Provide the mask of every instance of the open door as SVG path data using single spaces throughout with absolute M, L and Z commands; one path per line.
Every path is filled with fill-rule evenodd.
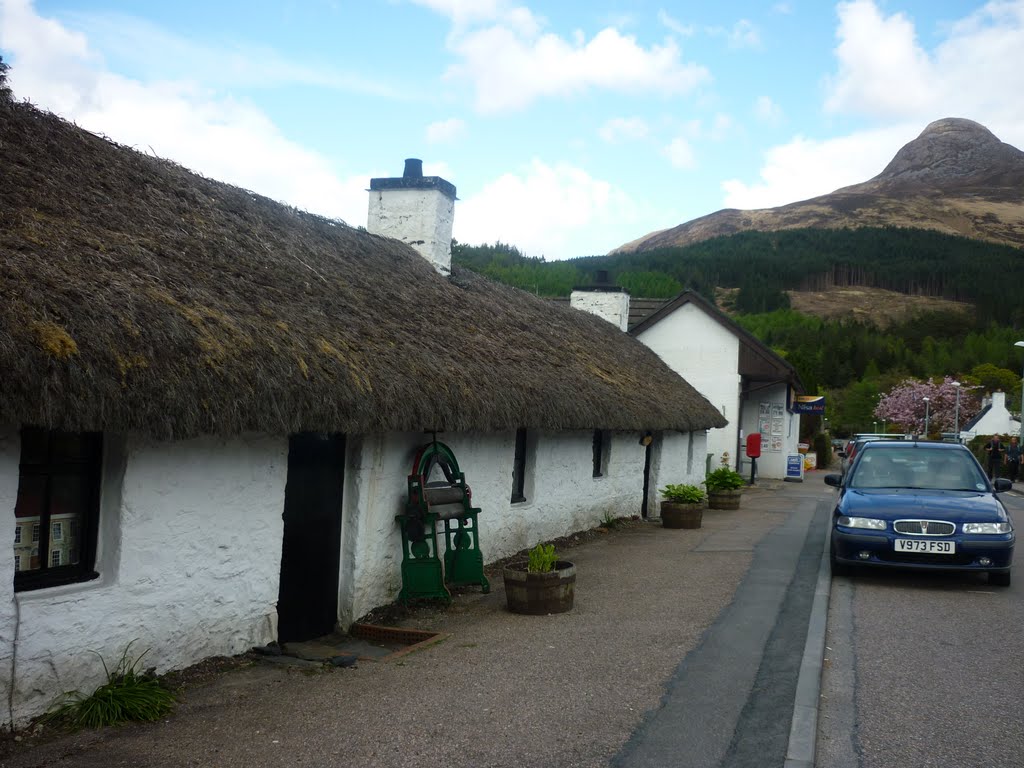
M 332 633 L 337 623 L 338 588 L 345 451 L 344 435 L 321 433 L 303 433 L 290 436 L 284 511 L 284 529 L 278 611 L 278 642 L 302 641 Z

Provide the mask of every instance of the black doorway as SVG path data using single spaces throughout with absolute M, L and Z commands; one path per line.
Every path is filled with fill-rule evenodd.
M 289 437 L 288 467 L 283 518 L 284 526 L 278 613 L 278 642 L 302 641 L 332 633 L 337 623 L 338 584 L 345 450 L 344 435 L 320 433 L 301 433 Z
M 648 513 L 650 486 L 650 476 L 653 438 L 645 444 L 645 457 L 643 475 L 643 496 L 641 510 L 641 519 L 648 519 Z

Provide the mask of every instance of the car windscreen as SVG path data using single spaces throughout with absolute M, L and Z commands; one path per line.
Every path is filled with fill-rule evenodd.
M 913 488 L 942 490 L 983 491 L 988 490 L 986 480 L 977 463 L 968 453 L 961 451 L 938 450 L 916 447 L 865 450 L 854 470 L 849 482 L 850 487 L 863 489 L 878 488 Z

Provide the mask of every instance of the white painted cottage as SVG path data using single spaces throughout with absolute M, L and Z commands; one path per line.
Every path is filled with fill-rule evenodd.
M 794 397 L 804 390 L 794 367 L 696 292 L 685 291 L 668 301 L 643 299 L 632 304 L 627 290 L 608 283 L 604 274 L 595 285 L 575 288 L 570 297 L 571 306 L 599 315 L 655 351 L 667 365 L 686 379 L 717 408 L 728 423 L 709 432 L 707 445 L 709 468 L 714 469 L 726 457 L 729 464 L 747 477 L 751 468 L 746 453 L 745 436 L 755 432 L 761 433 L 761 454 L 757 464 L 758 477 L 781 479 L 786 478 L 787 458 L 798 453 L 801 414 L 794 412 Z
M 409 164 L 402 178 L 371 180 L 369 232 L 307 214 L 109 142 L 27 104 L 0 99 L 0 445 L 0 549 L 0 671 L 3 721 L 18 725 L 43 712 L 63 690 L 91 691 L 103 678 L 93 651 L 116 660 L 130 642 L 161 672 L 277 640 L 298 640 L 329 632 L 394 599 L 401 585 L 401 541 L 395 515 L 402 511 L 415 452 L 435 433 L 456 452 L 480 509 L 480 544 L 487 561 L 598 523 L 605 516 L 645 512 L 657 501 L 652 490 L 668 482 L 697 482 L 703 477 L 707 429 L 725 426 L 723 415 L 651 350 L 597 318 L 534 297 L 449 265 L 454 186 Z
M 980 435 L 984 436 L 999 435 L 1003 436 L 1020 435 L 1021 422 L 1012 418 L 1006 404 L 1006 392 L 996 391 L 983 400 L 981 411 L 963 427 L 960 434 L 962 440 L 966 441 Z

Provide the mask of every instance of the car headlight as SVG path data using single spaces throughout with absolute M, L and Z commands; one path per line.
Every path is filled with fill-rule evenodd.
M 996 523 L 990 522 L 984 523 L 963 523 L 963 533 L 968 534 L 1006 534 L 1013 530 L 1012 525 L 1008 522 L 1000 522 Z
M 844 527 L 872 529 L 873 530 L 885 530 L 887 527 L 887 520 L 858 517 L 839 516 L 837 520 L 837 524 Z

